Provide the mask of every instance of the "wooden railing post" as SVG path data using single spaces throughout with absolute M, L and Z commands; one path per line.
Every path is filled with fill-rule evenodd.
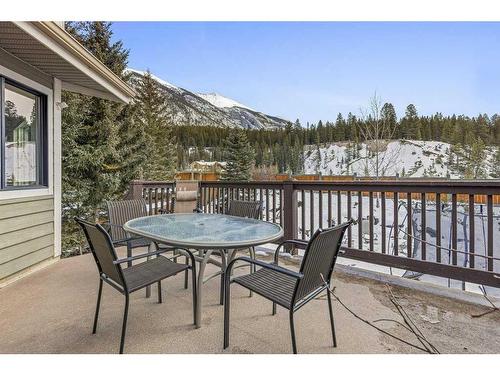
M 284 198 L 282 203 L 283 207 L 283 216 L 282 220 L 284 232 L 284 240 L 294 239 L 298 238 L 297 201 L 297 197 L 293 181 L 284 181 L 283 186 Z
M 126 198 L 127 199 L 138 199 L 142 198 L 143 181 L 141 180 L 132 180 L 130 183 L 128 192 Z

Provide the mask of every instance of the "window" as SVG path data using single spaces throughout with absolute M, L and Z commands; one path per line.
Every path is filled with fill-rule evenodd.
M 17 189 L 47 186 L 48 177 L 47 172 L 47 97 L 27 87 L 0 76 L 0 97 L 1 101 L 0 116 L 0 139 L 1 143 L 0 166 L 0 190 Z

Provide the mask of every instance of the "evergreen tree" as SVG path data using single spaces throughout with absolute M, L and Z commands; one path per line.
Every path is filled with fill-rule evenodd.
M 491 164 L 491 169 L 492 171 L 490 175 L 494 178 L 500 178 L 500 148 L 497 148 L 495 152 L 494 157 Z
M 144 143 L 144 139 L 131 118 L 134 108 L 103 99 L 76 94 L 63 91 L 63 101 L 69 105 L 62 113 L 62 195 L 63 217 L 63 253 L 83 242 L 80 232 L 72 220 L 74 215 L 96 221 L 101 213 L 105 200 L 121 198 L 128 184 L 127 180 L 138 176 L 138 168 L 141 163 L 141 155 L 136 153 Z M 66 24 L 66 30 L 117 75 L 123 78 L 123 71 L 127 64 L 128 54 L 121 42 L 112 42 L 111 24 L 107 22 L 72 22 Z
M 478 179 L 487 177 L 486 176 L 483 163 L 485 156 L 485 146 L 482 140 L 479 138 L 474 141 L 470 147 L 470 151 L 468 154 L 468 159 L 466 163 L 466 170 L 464 176 L 466 178 Z
M 230 130 L 230 132 L 224 143 L 224 149 L 223 156 L 227 164 L 220 179 L 232 181 L 242 181 L 249 180 L 251 176 L 251 172 L 254 162 L 255 155 L 254 150 L 251 146 L 244 131 L 236 129 Z
M 63 137 L 68 142 L 63 142 L 63 183 L 63 204 L 70 207 L 77 202 L 85 209 L 87 215 L 96 218 L 102 205 L 105 200 L 114 198 L 119 190 L 120 180 L 118 173 L 121 167 L 121 159 L 117 146 L 120 141 L 119 126 L 116 120 L 121 110 L 122 105 L 107 100 L 75 94 L 63 93 L 63 100 L 68 104 L 68 108 L 63 112 L 62 127 Z M 128 51 L 124 50 L 121 42 L 111 43 L 112 33 L 108 22 L 76 22 L 68 24 L 67 30 L 73 34 L 85 47 L 111 69 L 115 73 L 121 76 L 127 62 Z M 79 196 L 76 202 L 66 200 L 66 194 Z M 67 135 L 71 135 L 72 139 L 67 139 Z
M 149 146 L 147 152 L 147 162 L 143 164 L 142 174 L 146 180 L 159 180 L 163 181 L 172 179 L 176 170 L 177 160 L 177 153 L 174 138 L 170 126 L 167 125 L 165 118 L 166 105 L 167 101 L 165 95 L 157 81 L 151 77 L 149 70 L 141 79 L 137 86 L 136 104 L 138 108 L 137 113 L 137 117 L 145 132 Z
M 117 122 L 119 125 L 120 138 L 117 147 L 120 153 L 122 161 L 119 173 L 120 183 L 118 192 L 126 191 L 131 180 L 138 179 L 144 179 L 143 172 L 144 166 L 148 159 L 148 147 L 147 136 L 143 126 L 137 119 L 138 104 L 132 104 L 123 107 L 117 118 Z
M 405 113 L 405 117 L 402 119 L 401 123 L 402 133 L 402 137 L 406 139 L 420 139 L 420 135 L 418 113 L 416 108 L 414 104 L 409 104 L 406 109 Z
M 392 103 L 384 103 L 384 104 L 381 110 L 381 120 L 386 123 L 390 130 L 389 131 L 390 133 L 394 133 L 398 138 L 399 136 L 396 132 L 392 131 L 396 129 L 397 122 L 397 118 L 396 113 L 394 107 Z

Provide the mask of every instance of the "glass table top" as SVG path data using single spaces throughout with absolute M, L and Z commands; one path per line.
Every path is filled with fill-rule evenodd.
M 195 214 L 171 214 L 150 216 L 138 218 L 128 221 L 123 228 L 128 232 L 150 238 L 166 244 L 175 245 L 180 247 L 208 249 L 213 248 L 233 248 L 253 246 L 270 242 L 283 237 L 283 230 L 279 225 L 254 219 L 231 216 L 227 215 L 194 213 Z

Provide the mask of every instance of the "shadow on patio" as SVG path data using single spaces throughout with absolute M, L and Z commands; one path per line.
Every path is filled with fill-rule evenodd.
M 0 289 L 0 333 L 0 353 L 118 353 L 124 298 L 105 284 L 97 334 L 91 334 L 98 282 L 96 268 L 91 255 L 87 254 L 59 261 L 53 265 Z M 163 305 L 156 302 L 156 286 L 153 287 L 152 299 L 145 299 L 144 290 L 132 293 L 125 353 L 291 353 L 288 314 L 280 307 L 276 316 L 271 316 L 271 303 L 256 295 L 249 299 L 247 291 L 234 284 L 232 293 L 231 340 L 228 350 L 222 351 L 223 327 L 223 307 L 218 304 L 219 279 L 210 280 L 205 286 L 201 328 L 195 329 L 192 323 L 192 309 L 191 292 L 183 289 L 183 274 L 163 282 Z M 392 286 L 401 304 L 429 340 L 443 353 L 498 353 L 500 349 L 500 314 L 496 312 L 477 319 L 471 318 L 470 314 L 486 311 L 485 307 L 471 304 L 410 289 Z M 327 305 L 323 295 L 295 314 L 298 353 L 414 353 L 421 352 L 380 333 L 356 319 L 340 306 L 338 302 L 334 302 L 338 343 L 338 348 L 332 348 Z M 372 321 L 378 319 L 402 320 L 390 302 L 385 284 L 370 279 L 353 276 L 338 269 L 334 273 L 334 283 L 338 296 L 359 315 Z M 379 326 L 400 337 L 418 344 L 412 335 L 394 322 L 379 322 Z M 288 267 L 296 267 L 289 262 Z M 121 250 L 119 256 L 125 256 Z

